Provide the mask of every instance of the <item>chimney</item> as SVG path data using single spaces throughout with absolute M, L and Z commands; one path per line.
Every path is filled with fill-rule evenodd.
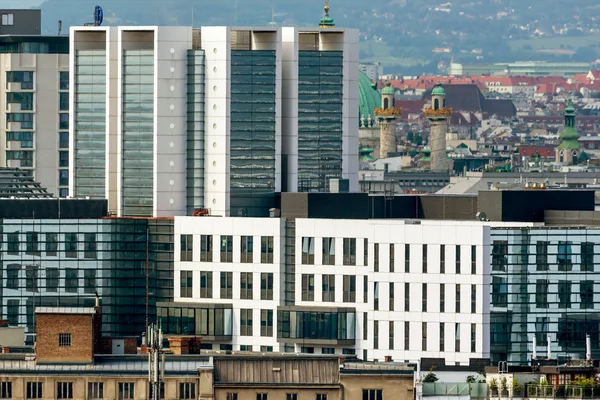
M 388 355 L 384 357 L 384 361 L 387 363 L 391 363 L 393 360 L 392 361 L 392 356 Z
M 591 339 L 589 334 L 586 334 L 586 359 L 587 361 L 591 361 Z

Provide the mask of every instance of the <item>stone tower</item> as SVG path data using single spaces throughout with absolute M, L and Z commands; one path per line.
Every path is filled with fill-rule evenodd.
M 576 113 L 571 100 L 570 99 L 567 106 L 565 109 L 565 126 L 563 131 L 560 135 L 561 143 L 555 148 L 556 162 L 568 164 L 577 164 L 578 158 L 581 152 L 581 146 L 578 140 L 580 136 L 577 131 L 575 125 L 575 121 Z
M 376 114 L 379 122 L 380 130 L 380 158 L 387 158 L 389 153 L 396 152 L 396 117 L 400 114 L 398 109 L 395 108 L 395 92 L 389 81 L 387 81 L 381 93 L 382 97 L 382 107 L 376 110 Z
M 446 107 L 446 94 L 441 84 L 437 83 L 432 90 L 432 107 L 425 110 L 426 117 L 430 120 L 431 124 L 430 142 L 431 154 L 430 171 L 447 171 L 449 167 L 446 154 L 446 136 L 448 128 L 447 120 L 451 115 L 452 109 Z

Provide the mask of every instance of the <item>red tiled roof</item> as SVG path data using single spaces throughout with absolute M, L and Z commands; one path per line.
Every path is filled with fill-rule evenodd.
M 555 152 L 554 147 L 550 146 L 519 146 L 519 155 L 522 157 L 531 157 L 539 153 L 541 157 L 555 157 Z

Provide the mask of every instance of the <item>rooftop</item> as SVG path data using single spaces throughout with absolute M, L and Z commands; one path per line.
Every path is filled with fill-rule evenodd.
M 93 314 L 97 313 L 95 309 L 91 307 L 36 307 L 35 311 L 37 315 L 38 314 L 69 314 L 76 315 Z

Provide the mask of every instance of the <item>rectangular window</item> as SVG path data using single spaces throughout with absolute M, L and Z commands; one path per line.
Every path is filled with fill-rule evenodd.
M 506 307 L 508 300 L 508 285 L 505 278 L 497 277 L 499 276 L 492 276 L 492 305 L 498 307 Z
M 62 71 L 60 72 L 59 73 L 59 89 L 62 90 L 69 90 L 69 72 L 67 71 Z
M 43 391 L 42 390 L 43 386 L 43 382 L 27 382 L 26 387 L 26 398 L 29 399 L 42 399 L 43 395 Z
M 241 262 L 244 263 L 253 263 L 253 236 L 241 236 Z
M 266 353 L 267 352 L 273 352 L 273 346 L 260 346 L 260 352 Z
M 7 303 L 7 314 L 8 325 L 11 326 L 17 326 L 19 323 L 19 313 L 20 305 L 19 300 L 8 300 Z
M 335 238 L 323 238 L 322 241 L 323 246 L 322 251 L 322 265 L 335 265 Z
M 12 13 L 8 13 L 6 14 L 2 14 L 2 25 L 7 26 L 13 26 L 14 24 L 14 14 Z
M 356 275 L 343 275 L 343 302 L 348 302 L 352 303 L 356 302 Z
M 363 340 L 368 340 L 368 313 L 366 312 L 364 313 L 363 314 Z
M 19 274 L 21 269 L 21 265 L 15 264 L 11 264 L 7 266 L 7 281 L 6 288 L 9 289 L 20 289 L 19 284 Z
M 240 299 L 253 299 L 253 274 L 249 272 L 240 272 Z
M 383 400 L 383 396 L 382 394 L 383 390 L 379 389 L 363 389 L 363 391 L 362 400 Z
M 261 236 L 261 263 L 273 263 L 274 261 L 273 255 L 274 243 L 274 236 Z
M 287 393 L 286 396 L 286 400 L 297 400 L 298 396 L 297 393 Z
M 364 303 L 368 303 L 368 291 L 369 293 L 368 286 L 369 288 L 368 281 L 368 276 L 365 275 L 363 278 L 363 301 Z
M 59 129 L 62 130 L 68 130 L 69 128 L 69 114 L 67 113 L 60 113 L 59 116 Z
M 572 290 L 570 281 L 558 281 L 559 308 L 571 308 L 571 292 Z
M 268 394 L 266 393 L 257 393 L 256 396 L 256 400 L 268 400 Z
M 389 335 L 389 339 L 388 348 L 391 350 L 395 349 L 394 348 L 394 321 L 390 321 L 388 322 L 389 326 L 389 330 L 388 328 Z
M 440 284 L 440 312 L 445 312 L 445 284 L 441 283 L 443 284 Z
M 93 294 L 96 292 L 97 286 L 96 274 L 96 270 L 92 269 L 85 269 L 84 272 L 84 293 L 89 294 Z
M 78 246 L 78 241 L 77 234 L 75 233 L 66 233 L 65 236 L 65 256 L 69 258 L 77 258 Z
M 232 293 L 233 279 L 233 272 L 226 272 L 220 271 L 220 299 L 233 299 Z
M 103 382 L 88 382 L 88 398 L 89 400 L 93 400 L 104 399 L 104 391 Z
M 427 246 L 428 245 L 424 244 L 422 246 L 422 271 L 423 273 L 427 273 L 428 268 L 427 267 Z
M 410 273 L 410 246 L 409 244 L 405 244 L 405 250 L 404 254 L 405 260 L 405 273 Z
M 406 312 L 410 311 L 410 283 L 406 282 L 404 286 L 404 311 Z
M 65 271 L 65 291 L 67 292 L 76 293 L 78 289 L 79 285 L 78 278 L 78 269 L 76 268 L 66 268 Z
M 220 247 L 220 262 L 225 263 L 229 263 L 233 262 L 233 236 L 229 235 L 223 235 L 219 237 L 221 242 Z
M 36 265 L 29 265 L 25 267 L 26 275 L 26 290 L 32 292 L 38 292 L 39 286 L 39 267 Z
M 183 383 L 179 383 L 179 399 L 183 400 L 196 399 L 196 384 L 192 382 L 187 382 Z
M 427 289 L 427 285 L 428 284 L 424 283 L 422 285 L 422 312 L 427 312 L 427 295 L 428 297 Z
M 476 324 L 471 323 L 471 351 L 472 353 L 476 352 Z
M 64 168 L 69 167 L 69 152 L 67 151 L 59 151 L 59 167 Z
M 374 243 L 374 272 L 379 272 L 379 245 L 378 243 Z
M 536 335 L 536 340 L 539 345 L 542 345 L 546 342 L 549 331 L 548 321 L 548 317 L 536 317 L 535 329 Z
M 62 149 L 69 149 L 69 132 L 67 131 L 62 131 L 60 132 L 59 133 L 59 148 Z
M 193 271 L 180 271 L 180 297 L 185 298 L 191 298 L 193 291 Z
M 97 249 L 96 234 L 94 233 L 85 233 L 84 236 L 84 258 L 89 259 L 96 259 L 97 257 Z
M 572 247 L 570 241 L 559 241 L 557 258 L 558 268 L 559 271 L 572 271 Z
M 322 302 L 335 302 L 335 275 L 322 275 Z
M 69 93 L 67 92 L 60 92 L 59 95 L 59 110 L 62 111 L 69 111 Z
M 472 284 L 471 287 L 471 313 L 476 313 L 476 304 L 477 290 L 476 285 Z
M 536 308 L 548 308 L 548 281 L 539 279 L 536 282 Z
M 379 284 L 378 282 L 374 282 L 374 310 L 377 311 L 379 310 Z
M 311 237 L 302 237 L 302 264 L 310 265 L 314 265 L 314 245 L 315 239 Z
M 133 399 L 135 398 L 135 394 L 134 392 L 135 388 L 135 384 L 132 382 L 119 382 L 118 385 L 118 400 L 124 400 Z
M 456 274 L 460 274 L 461 272 L 461 247 L 460 245 L 456 245 L 455 255 L 456 259 Z
M 34 232 L 27 232 L 26 235 L 26 254 L 33 255 L 41 255 L 39 248 L 39 242 L 38 233 Z
M 181 248 L 180 249 L 180 261 L 185 262 L 192 261 L 193 253 L 193 235 L 183 235 L 183 233 L 180 237 Z
M 389 272 L 392 273 L 395 271 L 395 247 L 393 243 L 389 245 Z
M 200 271 L 200 298 L 212 299 L 213 295 L 213 271 Z
M 314 274 L 302 274 L 302 301 L 314 301 Z
M 492 271 L 504 271 L 506 270 L 508 250 L 508 241 L 493 241 L 492 248 Z
M 455 323 L 455 352 L 460 352 L 460 323 Z
M 200 245 L 201 249 L 200 260 L 202 262 L 211 262 L 213 261 L 212 246 L 212 235 L 201 235 L 200 240 Z
M 58 235 L 55 233 L 46 233 L 46 242 L 45 246 L 46 256 L 55 256 L 57 255 L 58 247 Z
M 356 238 L 343 238 L 343 265 L 356 265 Z
M 273 300 L 273 273 L 261 273 L 261 300 Z
M 56 292 L 58 291 L 59 281 L 59 272 L 57 268 L 47 268 L 46 271 L 46 291 L 51 292 Z
M 363 264 L 364 266 L 368 266 L 368 239 L 366 238 L 364 238 L 363 243 L 364 241 L 363 247 L 364 245 L 364 257 Z
M 71 334 L 69 333 L 59 333 L 58 339 L 58 343 L 59 347 L 70 347 L 71 345 Z
M 253 335 L 252 326 L 252 314 L 253 310 L 251 309 L 240 309 L 240 335 L 243 336 L 251 336 Z
M 71 382 L 57 382 L 57 399 L 73 399 L 73 383 Z
M 7 250 L 8 254 L 13 255 L 18 255 L 20 250 L 20 245 L 19 232 L 15 232 L 11 233 L 7 233 Z
M 580 281 L 580 293 L 581 303 L 580 308 L 585 309 L 589 309 L 594 308 L 594 281 Z
M 477 273 L 476 263 L 477 259 L 476 254 L 477 256 L 476 247 L 477 246 L 473 245 L 471 247 L 471 274 L 474 275 Z
M 581 243 L 581 271 L 590 272 L 594 271 L 594 243 L 589 242 Z
M 461 299 L 461 286 L 460 284 L 456 284 L 455 303 L 455 311 L 456 313 L 460 313 L 461 311 L 461 303 L 460 305 Z
M 238 400 L 238 393 L 236 393 L 228 392 L 226 395 L 226 400 Z
M 4 381 L 0 382 L 0 399 L 12 399 L 12 382 L 7 382 Z
M 404 323 L 404 350 L 409 350 L 410 340 L 410 322 L 406 321 Z
M 378 349 L 379 341 L 379 323 L 378 321 L 374 321 L 374 330 L 373 343 L 373 347 L 374 349 Z
M 389 311 L 394 311 L 395 307 L 394 294 L 394 282 L 390 282 L 389 285 Z
M 316 399 L 314 400 L 328 400 L 327 394 L 318 393 L 316 395 Z
M 440 325 L 439 338 L 440 352 L 444 352 L 445 350 L 445 323 L 441 322 Z
M 9 83 L 21 83 L 21 90 L 33 89 L 33 82 L 34 72 L 30 71 L 7 71 L 6 74 L 6 88 L 9 89 Z M 3 16 L 7 14 L 3 14 Z
M 445 251 L 445 245 L 440 245 L 440 272 L 441 274 L 445 273 L 445 260 L 446 256 Z
M 273 335 L 273 310 L 267 310 L 263 309 L 262 311 L 261 309 L 261 336 L 264 337 L 272 337 Z
M 422 322 L 422 351 L 427 351 L 427 322 Z

